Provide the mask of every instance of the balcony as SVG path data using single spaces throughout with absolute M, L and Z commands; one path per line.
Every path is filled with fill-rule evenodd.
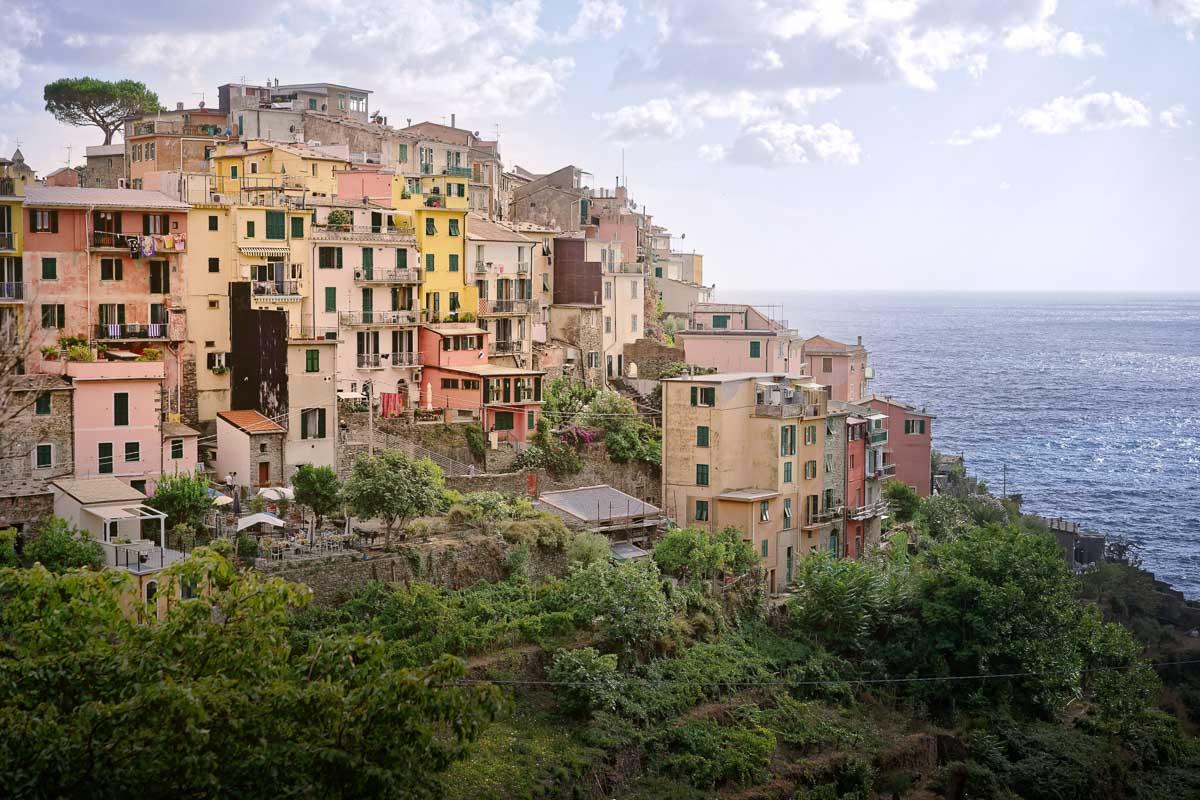
M 161 323 L 139 324 L 125 324 L 99 324 L 95 326 L 95 338 L 100 341 L 137 340 L 169 340 L 169 325 Z
M 821 415 L 821 409 L 818 404 L 794 403 L 757 403 L 755 407 L 755 414 L 759 416 L 782 418 L 801 417 L 816 417 Z
M 415 367 L 422 365 L 422 354 L 415 352 L 394 352 L 386 358 L 390 364 L 395 367 Z
M 377 242 L 394 243 L 415 243 L 415 229 L 412 225 L 358 226 L 330 226 L 314 225 L 310 230 L 309 238 L 315 241 Z
M 11 301 L 19 301 L 23 299 L 24 295 L 24 288 L 22 283 L 18 282 L 0 282 L 0 302 Z
M 14 232 L 0 232 L 0 250 L 7 251 L 11 251 L 15 250 L 16 236 Z
M 376 353 L 359 353 L 357 356 L 357 367 L 360 369 L 382 369 L 385 364 L 380 354 Z
M 850 518 L 856 521 L 860 521 L 883 515 L 888 509 L 888 503 L 881 499 L 863 506 L 850 509 Z
M 405 310 L 391 311 L 384 311 L 351 311 L 339 312 L 339 324 L 350 326 L 376 326 L 399 325 L 415 325 L 417 321 L 417 312 Z
M 253 296 L 258 297 L 282 297 L 297 298 L 301 296 L 300 281 L 294 280 L 260 281 L 252 281 Z
M 872 446 L 886 444 L 888 440 L 888 430 L 873 430 L 868 432 L 867 439 L 868 444 Z
M 399 283 L 406 284 L 410 283 L 414 284 L 422 282 L 422 274 L 420 270 L 409 268 L 408 269 L 364 270 L 355 270 L 354 280 L 359 283 L 382 283 L 386 284 Z
M 130 249 L 130 238 L 140 238 L 135 235 L 102 231 L 92 231 L 89 238 L 89 249 L 98 250 L 105 250 L 109 249 L 120 250 L 128 252 Z
M 324 326 L 314 326 L 307 324 L 289 326 L 288 339 L 295 341 L 306 341 L 319 340 L 338 341 L 338 330 L 336 327 Z
M 495 300 L 479 300 L 479 315 L 528 314 L 534 312 L 534 301 L 527 299 L 499 299 Z
M 517 270 L 518 274 L 529 274 L 531 271 L 531 266 L 530 262 L 526 261 L 520 261 L 517 266 Z
M 420 164 L 420 171 L 422 175 L 434 175 L 434 168 L 433 164 L 424 162 Z
M 518 341 L 497 341 L 489 343 L 488 352 L 489 356 L 500 355 L 508 355 L 522 352 L 522 342 Z
M 471 178 L 473 174 L 472 169 L 467 167 L 448 167 L 443 170 L 443 174 L 447 176 Z
M 480 261 L 476 261 L 474 270 L 476 274 L 485 274 L 488 270 L 489 262 Z
M 842 510 L 841 506 L 823 511 L 807 514 L 806 519 L 803 525 L 803 529 L 817 529 L 831 524 L 841 518 Z

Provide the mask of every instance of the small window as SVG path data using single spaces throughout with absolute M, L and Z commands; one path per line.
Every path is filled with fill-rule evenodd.
M 126 442 L 124 445 L 124 462 L 136 462 L 140 461 L 140 443 L 135 441 L 136 442 Z
M 770 510 L 769 501 L 760 501 L 760 522 L 770 522 Z
M 184 458 L 184 440 L 181 438 L 176 438 L 171 440 L 170 448 L 170 457 L 174 460 L 179 460 Z
M 303 238 L 304 234 L 304 217 L 291 217 L 291 238 Z
M 113 446 L 111 442 L 101 442 L 97 444 L 98 472 L 101 474 L 110 474 L 114 472 L 113 455 Z
M 39 469 L 45 469 L 53 466 L 53 444 L 44 443 L 36 445 L 35 454 L 35 467 Z
M 336 312 L 336 287 L 327 287 L 324 289 L 325 305 L 325 312 Z
M 459 219 L 450 219 L 448 223 L 448 231 L 450 236 L 459 236 Z
M 765 559 L 768 557 L 769 548 L 769 544 L 767 539 L 762 539 L 760 547 L 761 557 Z
M 51 414 L 51 394 L 48 392 L 42 392 L 37 395 L 35 402 L 35 414 L 39 416 L 47 416 Z
M 451 272 L 459 272 L 459 254 L 449 254 L 448 259 L 448 270 Z
M 121 281 L 123 278 L 123 269 L 122 260 L 118 258 L 101 258 L 101 264 L 100 279 L 103 281 Z
M 715 405 L 715 387 L 691 387 L 691 406 L 711 407 Z
M 63 329 L 65 326 L 65 304 L 43 304 L 41 307 L 41 327 L 45 329 Z
M 425 234 L 431 236 L 436 234 L 436 226 L 435 221 L 432 217 L 428 217 L 425 221 Z
M 714 315 L 712 319 L 712 325 L 714 329 L 724 329 L 728 328 L 730 317 L 727 315 Z
M 426 253 L 426 271 L 431 272 L 435 271 L 435 257 L 433 253 Z
M 220 304 L 218 299 L 208 299 L 208 309 L 219 309 Z
M 761 341 L 751 341 L 749 344 L 749 354 L 751 358 L 757 358 L 761 357 Z
M 314 408 L 301 410 L 301 439 L 326 439 L 326 410 L 322 408 Z
M 786 498 L 783 503 L 784 529 L 787 530 L 792 527 L 792 502 L 790 498 Z
M 217 215 L 208 215 L 208 231 L 217 231 L 219 226 L 218 219 L 219 219 Z
M 789 461 L 784 463 L 783 476 L 783 483 L 789 483 L 793 482 L 793 463 Z
M 706 464 L 696 464 L 696 484 L 700 486 L 709 486 L 709 466 Z
M 220 261 L 219 257 L 208 257 L 208 273 L 220 273 Z
M 43 280 L 57 280 L 57 260 L 53 257 L 43 257 L 41 260 L 41 271 Z
M 699 447 L 709 447 L 709 426 L 698 426 L 696 430 L 696 445 Z
M 238 165 L 230 165 L 230 177 L 234 179 L 238 177 Z M 239 124 L 239 129 L 241 127 Z
M 695 508 L 695 521 L 708 521 L 709 517 L 709 504 L 707 500 L 697 500 Z
M 514 429 L 514 416 L 512 412 L 496 412 L 494 419 L 494 429 L 498 431 L 510 431 Z
M 113 413 L 115 426 L 129 426 L 129 394 L 122 392 L 113 394 Z
M 305 356 L 305 371 L 308 373 L 320 372 L 320 353 L 319 349 L 307 349 Z
M 252 220 L 248 220 L 246 223 L 246 238 L 254 238 L 255 234 L 255 222 Z
M 149 603 L 154 602 L 157 594 L 157 581 L 152 580 L 147 582 L 146 587 L 146 602 Z
M 271 240 L 285 240 L 285 213 L 281 211 L 266 211 L 266 239 Z
M 342 268 L 343 264 L 342 252 L 342 248 L 338 247 L 320 247 L 318 250 L 318 267 L 324 269 Z
M 822 371 L 825 373 L 831 373 L 833 370 L 833 357 L 822 357 Z

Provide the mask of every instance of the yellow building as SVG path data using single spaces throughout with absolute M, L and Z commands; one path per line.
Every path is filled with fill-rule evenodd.
M 332 198 L 337 193 L 337 178 L 335 172 L 349 168 L 349 161 L 302 144 L 252 139 L 244 143 L 218 145 L 212 159 L 212 168 L 216 177 L 216 191 L 221 194 L 235 195 L 242 191 L 269 190 L 283 190 L 300 196 L 306 194 Z
M 448 166 L 441 174 L 406 178 L 397 175 L 393 180 L 393 207 L 398 210 L 397 222 L 412 225 L 416 232 L 417 248 L 422 255 L 423 280 L 420 302 L 424 321 L 433 322 L 458 320 L 463 313 L 478 314 L 478 291 L 466 263 L 466 233 L 468 202 L 468 172 Z
M 681 525 L 711 528 L 737 527 L 762 559 L 770 592 L 783 591 L 793 578 L 797 557 L 828 546 L 830 527 L 842 524 L 835 497 L 826 500 L 824 480 L 827 403 L 823 389 L 806 377 L 753 373 L 726 373 L 662 380 L 663 428 L 663 500 L 668 514 Z
M 25 285 L 22 261 L 23 217 L 22 211 L 26 184 L 33 179 L 33 172 L 24 167 L 19 150 L 14 153 L 14 160 L 0 158 L 0 336 L 10 337 L 19 336 L 21 315 L 25 293 Z

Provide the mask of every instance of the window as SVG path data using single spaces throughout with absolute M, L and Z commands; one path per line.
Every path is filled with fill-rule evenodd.
M 218 216 L 214 215 L 208 215 L 208 231 L 217 231 L 219 223 L 218 222 Z
M 408 158 L 408 145 L 405 143 L 400 143 L 398 146 L 398 162 L 407 162 Z
M 55 208 L 50 210 L 32 210 L 30 216 L 31 227 L 33 232 L 43 232 L 58 233 L 58 212 Z
M 532 410 L 528 410 L 526 413 L 526 426 L 527 432 L 535 429 L 536 425 L 536 413 Z
M 285 240 L 285 214 L 281 211 L 266 211 L 266 239 L 271 240 Z
M 149 235 L 156 234 L 160 235 L 168 233 L 169 226 L 167 214 L 149 213 L 143 215 L 143 235 Z
M 780 433 L 780 456 L 794 456 L 796 453 L 796 425 L 781 426 Z
M 826 432 L 827 436 L 832 436 L 835 432 L 835 421 L 833 417 L 828 417 L 826 420 Z
M 612 281 L 604 281 L 604 299 L 608 300 L 612 298 Z
M 313 177 L 318 177 L 318 166 L 315 162 L 311 166 L 311 173 Z
M 612 321 L 611 317 L 606 316 L 604 322 L 604 332 L 609 335 L 612 331 Z
M 170 457 L 174 460 L 179 460 L 184 458 L 184 440 L 181 438 L 171 439 Z
M 301 439 L 326 439 L 326 411 L 323 407 L 301 410 Z
M 631 297 L 635 299 L 639 297 L 639 292 L 638 283 L 635 281 L 630 284 L 631 290 Z
M 246 223 L 246 238 L 254 238 L 255 234 L 255 222 L 252 220 L 248 220 Z
M 706 426 L 698 426 L 696 430 L 696 446 L 701 447 L 709 447 L 709 428 Z
M 208 257 L 208 273 L 220 273 L 220 261 L 219 257 Z
M 453 314 L 459 311 L 460 306 L 459 299 L 459 294 L 456 290 L 449 292 L 449 312 Z M 452 255 L 451 258 L 455 258 Z
M 459 389 L 459 380 L 450 378 L 441 378 L 441 389 Z
M 768 557 L 769 544 L 767 539 L 762 539 L 760 546 L 761 557 L 765 559 Z
M 151 261 L 149 271 L 151 293 L 164 294 L 170 293 L 170 269 L 167 261 Z
M 251 174 L 258 174 L 258 162 L 251 161 L 249 165 Z
M 588 351 L 587 356 L 587 368 L 597 369 L 600 365 L 600 355 L 598 351 Z
M 291 217 L 291 238 L 303 238 L 304 234 L 304 217 Z
M 325 305 L 325 312 L 336 312 L 336 287 L 327 287 L 324 289 Z
M 129 393 L 122 392 L 113 394 L 113 408 L 114 420 L 113 424 L 116 426 L 129 426 Z
M 124 445 L 124 462 L 136 462 L 140 461 L 140 443 L 135 441 L 136 442 L 126 442 Z
M 804 470 L 804 478 L 807 480 L 811 480 L 817 478 L 817 462 L 814 460 L 805 461 Z
M 425 234 L 431 236 L 436 234 L 436 226 L 435 221 L 432 217 L 428 217 L 425 221 Z
M 308 104 L 309 110 L 317 110 L 317 98 L 308 98 Z
M 709 407 L 715 406 L 715 387 L 691 387 L 691 405 Z
M 783 476 L 783 483 L 789 483 L 793 482 L 793 464 L 790 460 L 784 463 Z
M 749 354 L 751 358 L 757 358 L 761 357 L 761 341 L 751 341 L 749 344 Z
M 123 279 L 123 269 L 122 260 L 118 258 L 102 258 L 100 279 L 103 281 L 119 281 Z
M 318 267 L 323 269 L 342 268 L 343 263 L 342 256 L 342 248 L 338 247 L 320 247 L 318 250 Z
M 712 319 L 712 325 L 714 329 L 724 329 L 728 328 L 729 320 L 729 315 L 714 315 Z
M 219 299 L 208 299 L 208 309 L 219 309 L 220 306 Z
M 449 254 L 449 264 L 448 268 L 450 272 L 459 272 L 459 254 Z
M 760 522 L 770 522 L 770 512 L 769 501 L 760 501 Z M 764 551 L 764 556 L 766 555 Z
M 369 247 L 363 247 L 361 250 L 361 261 L 363 269 L 367 277 L 370 278 L 373 267 L 373 249 Z
M 926 421 L 922 419 L 906 419 L 905 422 L 904 429 L 906 434 L 912 434 L 923 435 L 926 431 Z
M 55 257 L 44 257 L 41 259 L 42 273 L 42 280 L 57 280 L 57 262 Z
M 431 272 L 435 271 L 435 255 L 432 253 L 426 253 L 426 271 Z
M 35 468 L 42 469 L 52 467 L 54 463 L 53 456 L 53 445 L 48 443 L 36 444 L 35 453 Z
M 709 466 L 706 464 L 696 464 L 696 484 L 700 486 L 709 486 Z
M 450 236 L 459 236 L 459 219 L 450 219 L 448 223 L 448 231 Z
M 833 370 L 833 357 L 822 357 L 822 372 L 827 373 L 831 373 Z
M 792 526 L 792 502 L 790 498 L 785 498 L 783 504 L 783 528 L 788 531 Z
M 697 521 L 708 521 L 709 517 L 709 502 L 706 500 L 696 500 L 694 520 Z
M 637 314 L 633 314 L 631 317 L 631 332 L 638 333 L 638 327 L 639 319 Z
M 407 248 L 397 248 L 396 253 L 396 269 L 407 269 L 408 264 L 407 253 Z
M 510 431 L 514 429 L 514 418 L 512 412 L 502 411 L 497 411 L 494 416 L 494 429 L 498 431 Z
M 47 392 L 42 392 L 37 395 L 35 402 L 35 415 L 40 416 L 47 416 L 51 414 L 51 394 Z
M 154 602 L 157 594 L 157 581 L 149 581 L 146 585 L 146 602 L 149 603 Z
M 804 441 L 805 445 L 811 445 L 816 444 L 817 438 L 817 429 L 815 425 L 809 425 L 804 427 Z
M 830 454 L 826 454 L 824 458 L 824 470 L 827 474 L 833 472 L 833 456 Z
M 305 355 L 305 369 L 306 373 L 315 373 L 320 371 L 320 349 L 307 349 Z
M 102 442 L 97 445 L 98 465 L 98 470 L 99 474 L 110 474 L 114 472 L 113 457 L 113 445 L 109 442 Z
M 230 177 L 234 179 L 238 177 L 238 165 L 230 165 Z M 239 124 L 239 130 L 241 127 L 240 122 Z
M 65 304 L 43 304 L 41 307 L 41 327 L 45 329 L 61 329 L 65 327 Z

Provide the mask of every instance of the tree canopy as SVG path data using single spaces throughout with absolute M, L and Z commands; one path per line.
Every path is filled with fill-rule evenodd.
M 146 503 L 152 507 L 167 514 L 167 528 L 174 528 L 179 525 L 185 525 L 197 531 L 203 526 L 204 517 L 213 507 L 213 498 L 209 493 L 207 480 L 191 473 L 186 472 L 173 475 L 163 475 L 157 483 L 155 493 Z
M 390 546 L 392 529 L 415 517 L 431 514 L 440 509 L 444 501 L 444 478 L 440 468 L 428 459 L 413 459 L 400 451 L 386 450 L 377 455 L 358 459 L 343 487 L 344 498 L 354 514 L 362 518 L 376 518 L 384 522 L 385 546 Z
M 335 472 L 331 467 L 302 464 L 292 478 L 296 502 L 310 509 L 314 514 L 318 526 L 322 523 L 323 519 L 337 512 L 341 502 L 340 491 L 340 483 Z
M 131 80 L 107 81 L 90 77 L 60 79 L 44 86 L 45 109 L 61 122 L 79 127 L 94 126 L 104 132 L 104 145 L 111 145 L 114 134 L 121 128 L 125 117 L 159 110 L 161 106 L 157 95 L 140 82 Z
M 39 563 L 51 572 L 62 573 L 72 569 L 85 567 L 99 569 L 104 566 L 104 558 L 100 545 L 83 532 L 74 529 L 67 521 L 57 517 L 51 517 L 42 523 L 35 538 L 24 548 L 24 559 L 27 564 Z

